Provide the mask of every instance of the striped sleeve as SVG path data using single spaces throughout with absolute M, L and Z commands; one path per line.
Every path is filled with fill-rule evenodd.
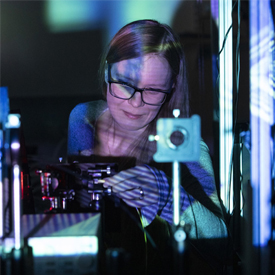
M 182 163 L 181 168 L 180 204 L 181 217 L 190 221 L 194 224 L 197 220 L 206 219 L 208 215 L 209 220 L 217 220 L 217 225 L 219 228 L 223 218 L 221 207 L 217 194 L 216 189 L 213 170 L 211 160 L 209 155 L 208 148 L 203 141 L 201 144 L 201 156 L 199 162 Z M 169 224 L 173 224 L 173 199 L 172 180 L 166 176 L 164 172 L 160 171 L 153 167 L 147 166 L 152 172 L 157 180 L 159 191 L 159 197 L 158 204 L 144 207 L 141 210 L 145 225 L 149 225 L 157 215 L 168 222 Z M 216 225 L 213 224 L 211 227 Z

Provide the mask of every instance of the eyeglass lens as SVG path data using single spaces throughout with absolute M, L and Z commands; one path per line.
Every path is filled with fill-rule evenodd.
M 129 99 L 133 96 L 136 91 L 135 89 L 131 87 L 124 84 L 118 83 L 112 83 L 111 86 L 111 91 L 114 96 L 123 99 Z M 166 96 L 166 94 L 159 91 L 144 90 L 140 93 L 142 93 L 142 98 L 145 103 L 152 104 L 159 104 L 163 102 Z

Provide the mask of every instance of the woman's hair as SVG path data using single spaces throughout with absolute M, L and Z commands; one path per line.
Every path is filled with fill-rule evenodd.
M 101 59 L 100 71 L 99 71 L 103 94 L 106 98 L 107 88 L 107 84 L 105 80 L 105 76 L 106 64 L 112 64 L 121 61 L 144 56 L 144 55 L 152 53 L 161 56 L 167 60 L 170 66 L 172 74 L 172 79 L 174 83 L 174 87 L 164 103 L 161 107 L 160 111 L 149 128 L 146 134 L 155 132 L 155 127 L 156 121 L 160 118 L 169 118 L 173 117 L 173 109 L 180 109 L 180 117 L 189 117 L 189 97 L 185 59 L 181 43 L 178 37 L 169 26 L 165 25 L 153 20 L 139 20 L 128 24 L 121 28 L 112 39 Z M 146 135 L 145 139 L 149 139 Z

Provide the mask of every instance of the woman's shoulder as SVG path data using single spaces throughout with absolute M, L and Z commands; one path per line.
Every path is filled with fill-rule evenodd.
M 95 120 L 103 111 L 107 109 L 107 102 L 103 100 L 97 100 L 95 101 L 91 101 L 77 104 L 73 109 L 70 114 L 70 120 L 77 118 L 77 119 L 84 118 L 90 120 Z

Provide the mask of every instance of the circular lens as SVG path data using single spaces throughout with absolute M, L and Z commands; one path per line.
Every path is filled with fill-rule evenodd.
M 175 145 L 175 146 L 179 146 L 184 143 L 185 139 L 185 135 L 181 132 L 183 131 L 176 130 L 178 131 L 174 131 L 170 136 L 170 139 L 171 143 Z
M 188 145 L 188 133 L 185 128 L 179 127 L 175 127 L 173 131 L 169 134 L 167 136 L 167 141 L 166 139 L 167 144 L 171 149 L 176 150 L 180 147 L 183 146 L 185 146 L 184 147 Z

